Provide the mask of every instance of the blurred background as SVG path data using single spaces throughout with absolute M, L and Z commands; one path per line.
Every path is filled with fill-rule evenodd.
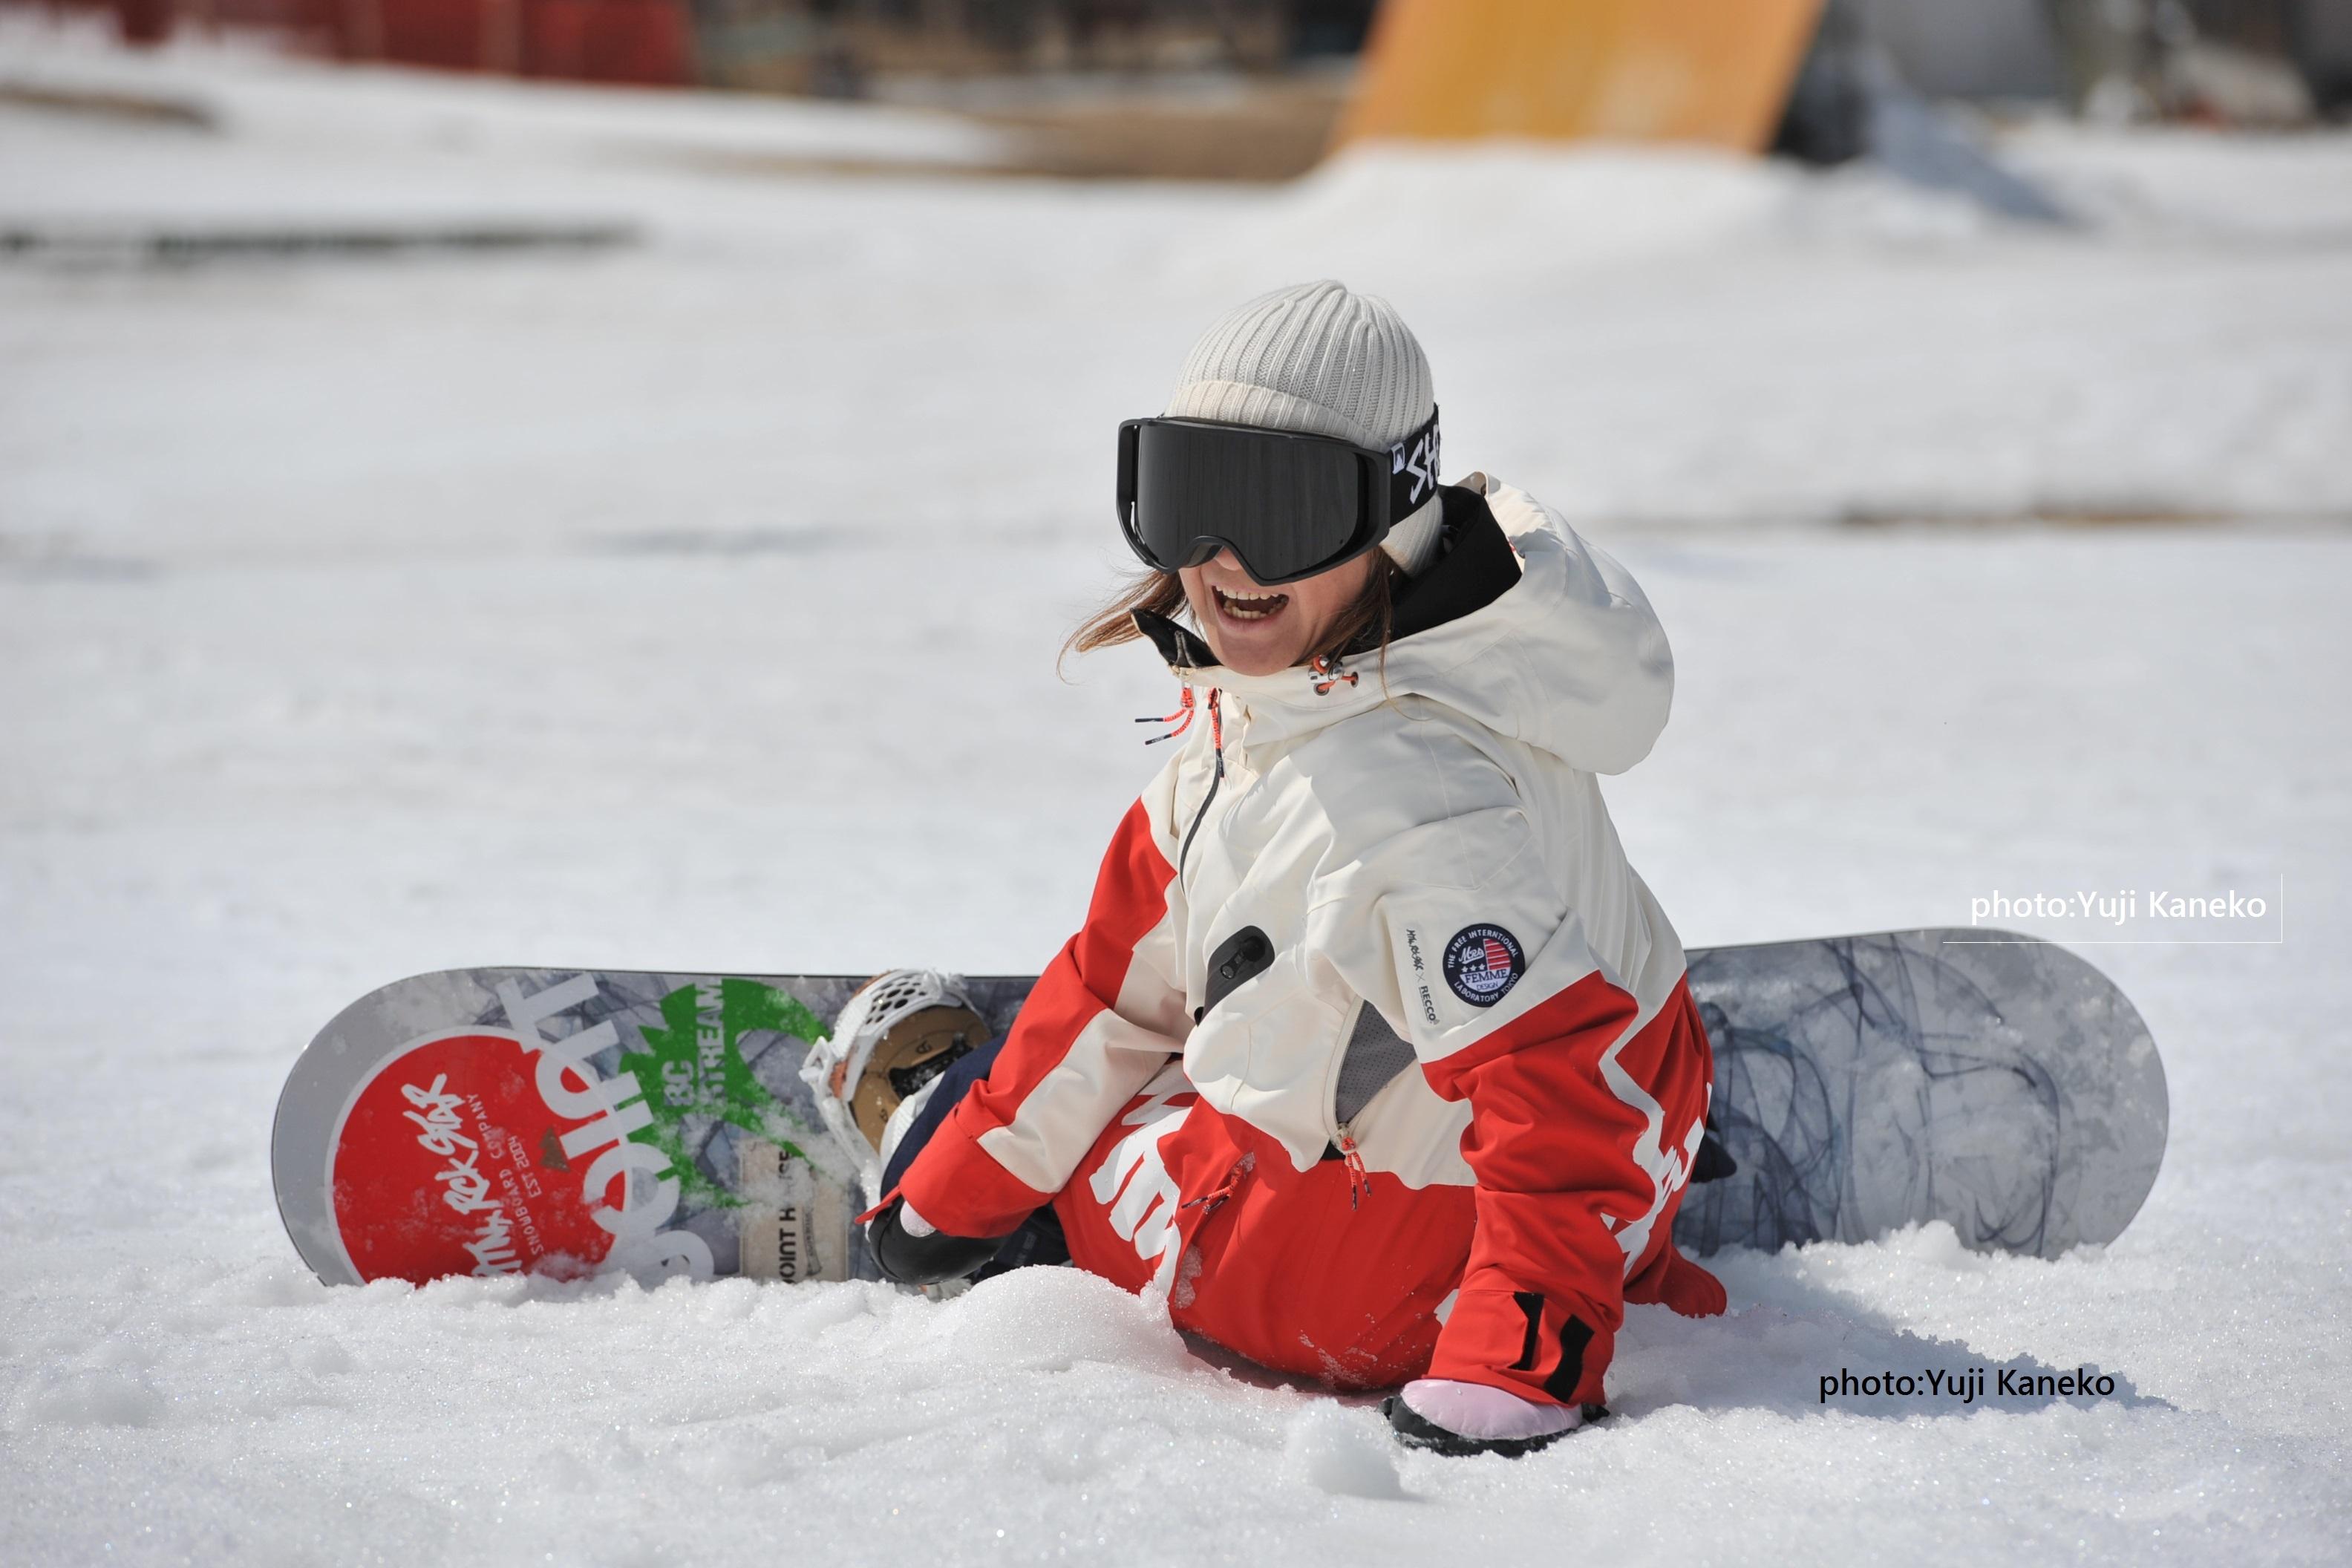
M 266 1017 L 267 1060 L 349 993 L 405 970 L 507 960 L 827 971 L 918 960 L 1032 969 L 1080 910 L 1098 843 L 1153 763 L 1127 721 L 1170 707 L 1168 677 L 1141 653 L 1055 665 L 1060 637 L 1130 568 L 1110 524 L 1111 426 L 1158 406 L 1193 334 L 1252 293 L 1322 274 L 1394 299 L 1431 351 L 1455 473 L 1484 468 L 1533 491 L 1636 566 L 1665 613 L 1684 671 L 1676 719 L 1654 762 L 1612 788 L 1642 863 L 1695 942 L 1957 921 L 1976 894 L 2035 879 L 2265 877 L 2345 847 L 2340 729 L 2307 709 L 2340 671 L 2352 468 L 2352 0 L 129 0 L 0 7 L 0 912 L 27 974 L 6 1005 L 71 1030 L 84 990 L 131 963 Z
M 1056 173 L 1277 179 L 1306 173 L 1328 152 L 1357 85 L 1381 0 L 115 0 L 45 5 L 53 21 L 106 19 L 123 44 L 153 48 L 176 38 L 244 37 L 310 59 L 395 64 L 537 79 L 710 89 L 950 106 L 1030 132 L 1018 166 Z M 1786 0 L 1744 7 L 1665 0 L 1392 1 L 1371 84 L 1374 100 L 1349 131 L 1695 138 L 1834 163 L 1870 151 L 1873 102 L 1896 89 L 2015 111 L 2054 106 L 2106 123 L 2157 120 L 2275 127 L 2308 124 L 2352 102 L 2352 9 L 2340 0 Z

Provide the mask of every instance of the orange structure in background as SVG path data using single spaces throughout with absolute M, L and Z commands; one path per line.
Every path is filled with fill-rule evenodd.
M 1822 9 L 1822 0 L 1385 0 L 1373 28 L 1359 89 L 1338 134 L 1340 141 L 1374 137 L 1457 140 L 1496 137 L 1689 142 L 1758 153 L 1769 143 Z

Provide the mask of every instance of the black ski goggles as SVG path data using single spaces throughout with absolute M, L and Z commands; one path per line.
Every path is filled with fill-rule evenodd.
M 1434 407 L 1427 422 L 1388 449 L 1361 447 L 1343 439 L 1182 418 L 1126 420 L 1119 427 L 1118 506 L 1121 527 L 1129 544 L 1147 565 L 1169 574 L 1205 561 L 1229 547 L 1252 579 L 1262 586 L 1295 582 L 1336 566 L 1376 546 L 1395 523 L 1426 502 L 1438 487 L 1438 417 Z

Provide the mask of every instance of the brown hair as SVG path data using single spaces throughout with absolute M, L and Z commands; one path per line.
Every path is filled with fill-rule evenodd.
M 1134 578 L 1070 634 L 1064 645 L 1056 668 L 1073 654 L 1084 654 L 1140 639 L 1143 635 L 1133 620 L 1136 611 L 1146 611 L 1174 619 L 1189 605 L 1178 574 L 1153 571 Z M 1375 551 L 1375 568 L 1368 573 L 1362 591 L 1334 618 L 1322 646 L 1309 651 L 1308 659 L 1320 657 L 1335 661 L 1367 647 L 1377 647 L 1383 669 L 1392 627 L 1394 586 L 1404 575 L 1386 552 Z

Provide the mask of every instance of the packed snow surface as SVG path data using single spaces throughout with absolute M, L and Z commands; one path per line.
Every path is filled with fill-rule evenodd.
M 2342 1562 L 2351 1535 L 2352 1077 L 2346 1070 L 2352 561 L 2352 142 L 2030 132 L 2014 151 L 2084 221 L 2031 232 L 1880 180 L 1664 153 L 1362 154 L 1279 192 L 779 173 L 753 154 L 806 142 L 950 162 L 961 133 L 895 117 L 322 70 L 196 48 L 135 61 L 11 20 L 0 80 L 201 100 L 215 129 L 0 104 L 0 228 L 419 221 L 512 212 L 624 221 L 642 243 L 590 256 L 0 268 L 0 1561 L 14 1563 L 1351 1562 Z M 1990 892 L 2282 890 L 2284 923 L 2250 944 L 2085 947 L 2139 1004 L 2171 1076 L 2171 1149 L 2147 1207 L 2119 1241 L 2050 1262 L 1968 1254 L 1933 1227 L 1872 1245 L 1717 1258 L 1734 1310 L 1710 1322 L 1633 1310 L 1603 1424 L 1519 1463 L 1402 1454 L 1370 1409 L 1202 1357 L 1139 1302 L 1072 1271 L 1029 1271 L 940 1304 L 873 1286 L 506 1281 L 325 1289 L 295 1261 L 270 1202 L 268 1117 L 292 1055 L 350 997 L 405 973 L 487 963 L 856 972 L 899 962 L 1034 970 L 1077 919 L 1102 841 L 1152 764 L 1129 718 L 1167 710 L 1169 679 L 1137 648 L 1053 668 L 1059 636 L 1124 566 L 1108 521 L 1110 424 L 1157 406 L 1193 331 L 1249 291 L 1326 270 L 1396 299 L 1432 351 L 1454 475 L 1484 467 L 1563 506 L 1641 576 L 1676 646 L 1677 712 L 1655 754 L 1607 789 L 1628 848 L 1692 944 L 1964 921 Z M 2115 1378 L 2114 1396 L 1829 1396 L 1825 1376 L 2085 1368 Z M 1964 526 L 2032 513 L 2222 518 L 2216 527 Z M 1807 526 L 1851 517 L 1946 520 L 1944 528 Z

